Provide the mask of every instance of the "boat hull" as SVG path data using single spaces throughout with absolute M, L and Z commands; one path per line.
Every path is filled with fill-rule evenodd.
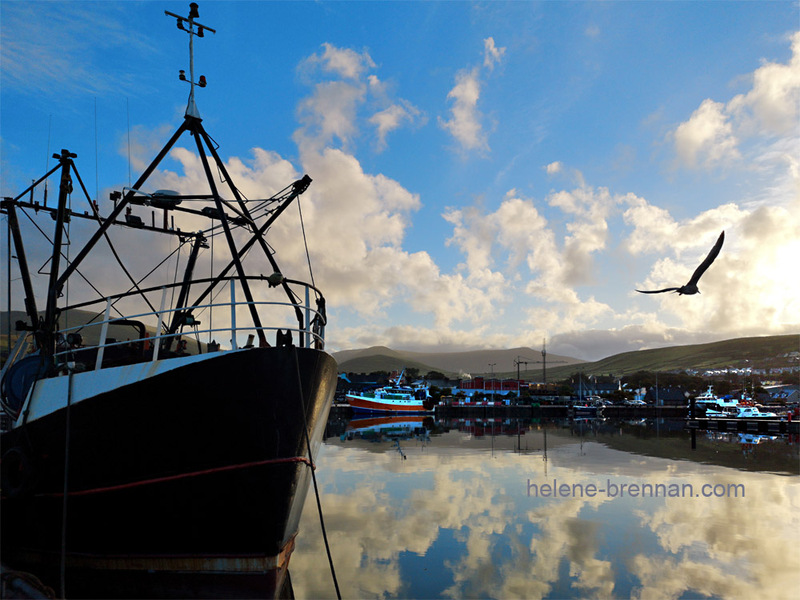
M 349 405 L 357 412 L 376 413 L 423 413 L 432 412 L 426 409 L 422 401 L 411 403 L 394 403 L 390 400 L 386 400 L 376 399 L 353 395 L 347 395 L 346 399 Z
M 307 424 L 313 454 L 320 444 L 336 385 L 336 362 L 321 350 L 276 347 L 221 353 L 91 396 L 13 429 L 2 436 L 3 462 L 15 467 L 10 485 L 4 485 L 2 503 L 2 559 L 16 568 L 57 565 L 61 559 L 63 511 L 66 505 L 65 552 L 67 569 L 94 569 L 154 572 L 205 571 L 239 573 L 273 573 L 278 580 L 285 571 L 311 474 L 304 430 Z M 92 389 L 81 377 L 100 376 L 105 370 L 74 375 L 74 388 Z M 67 497 L 64 503 L 65 461 L 67 466 Z

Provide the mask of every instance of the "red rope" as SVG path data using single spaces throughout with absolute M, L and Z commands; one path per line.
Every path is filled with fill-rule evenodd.
M 79 496 L 116 491 L 154 484 L 178 480 L 193 477 L 241 469 L 272 464 L 295 463 L 303 463 L 315 469 L 315 467 L 306 457 L 289 457 L 285 458 L 271 459 L 213 468 L 200 471 L 167 476 L 112 486 L 69 492 L 68 496 Z M 62 497 L 63 493 L 51 493 L 47 494 L 37 494 L 37 496 L 52 497 Z

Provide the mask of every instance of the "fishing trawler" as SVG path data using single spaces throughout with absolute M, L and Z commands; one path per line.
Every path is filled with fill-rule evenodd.
M 392 385 L 359 392 L 351 392 L 346 394 L 347 403 L 357 412 L 378 413 L 391 413 L 395 412 L 410 413 L 429 412 L 433 410 L 433 402 L 426 386 L 410 386 L 401 384 L 405 370 L 403 370 Z
M 187 596 L 186 574 L 204 597 L 275 596 L 283 588 L 301 513 L 336 386 L 337 364 L 325 351 L 326 301 L 316 286 L 281 271 L 266 235 L 270 227 L 312 182 L 307 174 L 267 198 L 247 199 L 236 186 L 202 122 L 195 101 L 195 87 L 206 85 L 204 76 L 195 82 L 192 39 L 215 30 L 198 22 L 198 6 L 192 2 L 188 18 L 166 12 L 190 38 L 190 72 L 179 76 L 191 89 L 183 122 L 132 186 L 113 192 L 106 208 L 91 199 L 78 172 L 76 155 L 65 149 L 54 156 L 59 163 L 17 196 L 2 200 L 23 289 L 26 318 L 17 322 L 17 341 L 0 373 L 0 398 L 11 423 L 2 436 L 2 550 L 4 565 L 46 575 L 63 596 L 152 597 Z M 181 138 L 196 149 L 208 185 L 191 193 L 152 189 L 148 182 L 160 163 Z M 27 261 L 31 232 L 22 230 L 21 215 L 50 224 L 47 284 L 39 289 Z M 49 177 L 58 179 L 59 196 L 55 207 L 33 200 Z M 117 247 L 136 243 L 135 267 L 148 276 L 139 278 Z M 122 289 L 102 289 L 112 281 L 107 265 L 117 259 Z M 165 248 L 174 260 L 166 263 L 155 251 Z M 182 278 L 175 261 L 183 253 Z

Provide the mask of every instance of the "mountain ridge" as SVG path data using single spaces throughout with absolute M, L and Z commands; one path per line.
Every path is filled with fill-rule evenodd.
M 547 353 L 546 378 L 551 381 L 568 377 L 578 369 L 584 373 L 599 375 L 611 374 L 621 376 L 640 371 L 672 371 L 751 367 L 762 368 L 800 363 L 800 358 L 789 359 L 784 356 L 793 352 L 800 353 L 800 334 L 735 338 L 721 341 L 624 352 L 595 361 L 588 361 Z M 476 350 L 461 352 L 415 352 L 394 350 L 383 346 L 332 352 L 339 365 L 339 371 L 362 373 L 418 368 L 422 374 L 432 371 L 438 371 L 452 377 L 467 373 L 476 376 L 517 377 L 515 361 L 519 360 L 519 377 L 526 380 L 541 380 L 543 376 L 541 351 L 523 347 L 503 350 Z

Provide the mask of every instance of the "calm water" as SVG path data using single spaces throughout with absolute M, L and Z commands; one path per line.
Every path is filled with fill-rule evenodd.
M 491 422 L 459 421 L 381 425 L 371 421 L 332 422 L 318 460 L 317 474 L 327 530 L 342 596 L 364 598 L 796 598 L 800 567 L 800 484 L 797 440 L 728 434 L 698 434 L 696 451 L 678 422 Z M 290 570 L 297 598 L 335 598 L 312 490 L 309 494 Z

